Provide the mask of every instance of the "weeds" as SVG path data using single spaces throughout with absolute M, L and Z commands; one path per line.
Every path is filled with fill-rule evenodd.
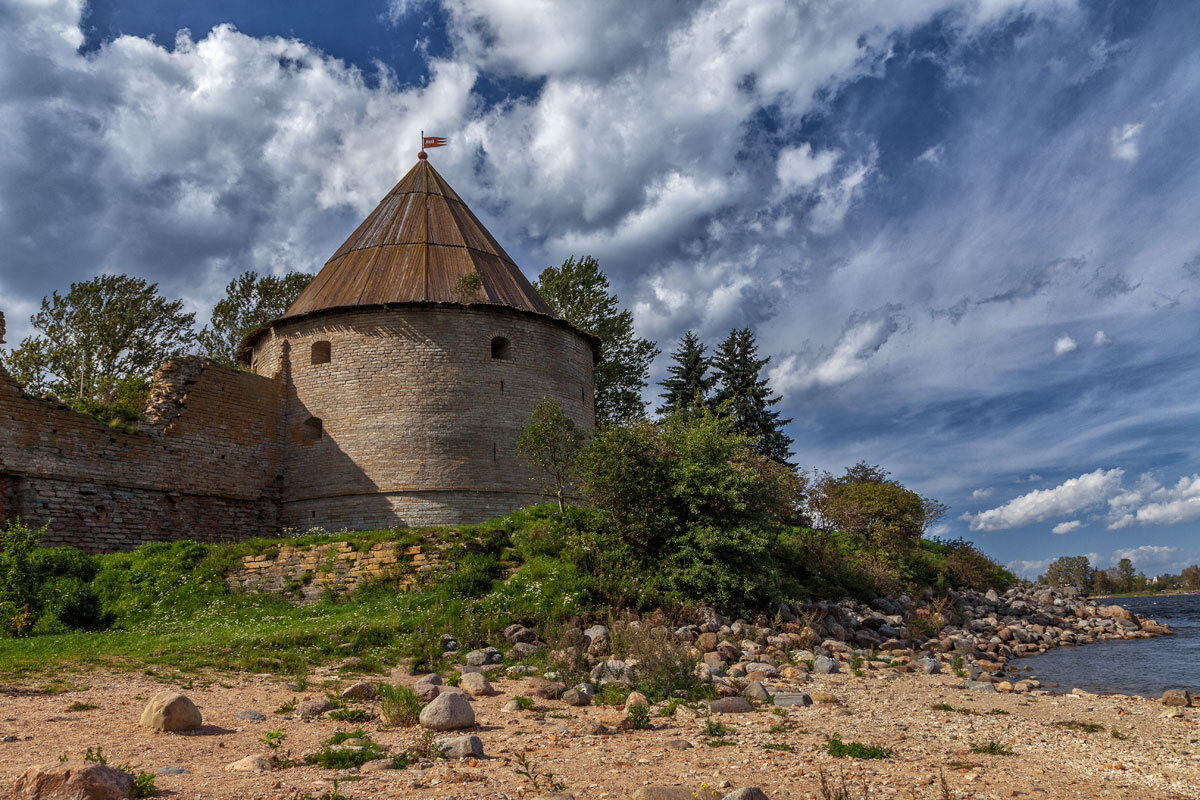
M 982 744 L 975 744 L 970 747 L 970 752 L 977 754 L 987 755 L 1004 756 L 1015 755 L 1014 750 L 1008 745 L 992 740 Z
M 627 718 L 630 728 L 634 730 L 647 730 L 652 729 L 649 710 L 648 706 L 638 704 L 628 709 L 627 714 Z
M 76 702 L 69 706 L 67 710 L 74 712 L 80 712 L 92 710 L 99 708 L 98 705 L 87 702 Z
M 771 742 L 763 745 L 763 749 L 775 751 L 790 752 L 794 752 L 794 748 L 791 744 L 779 742 Z
M 281 705 L 273 712 L 278 715 L 289 716 L 295 711 L 298 703 L 298 697 L 294 697 Z
M 260 740 L 261 743 L 266 744 L 272 750 L 277 750 L 287 738 L 287 733 L 280 728 L 275 730 L 269 730 L 265 732 Z
M 377 687 L 377 692 L 382 701 L 380 712 L 384 724 L 390 726 L 412 726 L 417 724 L 422 706 L 420 698 L 413 689 L 399 684 L 395 685 L 383 683 Z
M 840 773 L 837 781 L 830 779 L 823 769 L 818 772 L 818 786 L 822 800 L 870 800 L 871 796 L 865 782 L 860 785 L 858 791 L 848 782 L 844 772 Z
M 516 696 L 511 700 L 518 708 L 524 711 L 532 711 L 535 707 L 534 699 L 524 696 Z
M 555 780 L 553 774 L 549 771 L 538 773 L 536 764 L 528 759 L 527 751 L 523 751 L 516 756 L 517 765 L 516 773 L 526 779 L 534 791 L 540 791 L 544 790 L 553 793 L 561 792 L 565 788 L 565 784 Z
M 330 720 L 350 722 L 366 722 L 374 719 L 375 715 L 370 709 L 360 708 L 341 708 L 329 712 L 327 716 Z
M 828 741 L 827 752 L 832 756 L 838 758 L 847 757 L 859 759 L 886 759 L 895 755 L 892 750 L 879 746 L 869 746 L 855 742 L 845 743 L 841 740 L 840 735 L 835 735 Z
M 329 769 L 347 769 L 360 766 L 368 761 L 385 758 L 387 754 L 380 746 L 371 741 L 368 734 L 360 728 L 352 732 L 339 731 L 327 739 L 316 753 L 309 754 L 306 758 L 307 763 Z
M 1111 734 L 1112 738 L 1119 740 L 1127 740 L 1129 737 L 1129 735 L 1122 733 L 1115 727 L 1111 729 Z
M 728 735 L 731 731 L 728 727 L 722 723 L 711 720 L 707 721 L 702 735 L 709 738 L 722 738 Z

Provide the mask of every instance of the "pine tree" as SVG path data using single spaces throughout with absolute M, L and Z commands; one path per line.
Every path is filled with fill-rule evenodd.
M 671 354 L 671 358 L 675 363 L 668 367 L 668 377 L 661 381 L 663 403 L 656 413 L 665 414 L 675 410 L 684 409 L 696 403 L 707 403 L 711 391 L 715 383 L 715 377 L 709 374 L 709 360 L 705 355 L 706 347 L 699 340 L 697 335 L 689 330 L 684 335 L 677 349 Z
M 717 389 L 712 401 L 713 406 L 720 414 L 728 414 L 732 419 L 736 431 L 757 439 L 757 450 L 762 454 L 788 466 L 794 466 L 788 459 L 793 455 L 790 449 L 793 440 L 782 430 L 792 420 L 782 419 L 772 407 L 780 402 L 781 397 L 774 396 L 762 371 L 769 361 L 769 357 L 759 358 L 754 334 L 749 328 L 733 329 L 711 359 Z

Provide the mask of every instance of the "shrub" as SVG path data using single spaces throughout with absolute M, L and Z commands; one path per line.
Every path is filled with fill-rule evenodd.
M 627 718 L 631 729 L 636 730 L 647 730 L 652 728 L 648 705 L 635 705 L 627 710 Z
M 19 518 L 7 520 L 0 534 L 0 631 L 11 636 L 19 636 L 29 633 L 36 622 L 40 609 L 40 582 L 34 566 L 34 553 L 47 528 L 31 529 L 21 523 Z
M 983 744 L 976 744 L 971 746 L 970 751 L 977 754 L 1006 756 L 1015 754 L 1013 750 L 1010 746 L 993 740 Z

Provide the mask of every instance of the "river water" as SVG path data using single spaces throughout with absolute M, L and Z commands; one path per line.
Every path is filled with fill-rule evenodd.
M 1046 687 L 1061 693 L 1076 687 L 1095 692 L 1111 692 L 1157 697 L 1166 689 L 1183 688 L 1200 695 L 1200 595 L 1175 595 L 1171 596 L 1125 598 L 1109 601 L 1120 605 L 1135 613 L 1169 626 L 1175 631 L 1175 635 L 1143 639 L 1106 641 L 1072 647 L 1061 647 L 1042 655 L 1019 659 L 1014 664 L 1025 674 L 1035 675 Z

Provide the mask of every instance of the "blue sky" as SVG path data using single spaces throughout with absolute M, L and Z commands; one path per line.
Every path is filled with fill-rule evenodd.
M 1058 555 L 1087 554 L 1101 567 L 1127 555 L 1149 574 L 1200 561 L 1200 383 L 1195 340 L 1200 321 L 1200 58 L 1200 4 L 989 0 L 824 3 L 772 0 L 557 2 L 381 0 L 371 3 L 0 0 L 0 309 L 8 314 L 10 344 L 28 333 L 27 317 L 44 294 L 106 270 L 154 279 L 204 317 L 230 277 L 246 269 L 315 271 L 413 161 L 420 129 L 452 139 L 431 158 L 531 277 L 570 254 L 597 256 L 644 334 L 668 351 L 689 327 L 713 346 L 734 326 L 751 325 L 759 334 L 802 466 L 838 470 L 863 458 L 953 507 L 939 534 L 968 537 L 1027 576 Z

